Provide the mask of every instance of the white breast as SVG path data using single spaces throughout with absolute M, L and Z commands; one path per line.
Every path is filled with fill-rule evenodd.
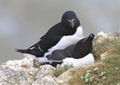
M 82 58 L 77 59 L 71 58 L 66 58 L 64 59 L 62 64 L 60 65 L 63 67 L 66 65 L 72 65 L 73 67 L 77 67 L 82 66 L 83 67 L 89 65 L 94 64 L 94 57 L 92 53 L 89 53 L 88 55 Z

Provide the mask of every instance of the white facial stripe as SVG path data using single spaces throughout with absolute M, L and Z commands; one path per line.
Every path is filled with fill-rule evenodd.
M 30 47 L 32 48 L 28 48 L 31 50 L 35 48 L 36 47 Z
M 74 20 L 76 19 L 72 19 L 72 23 Z
M 38 49 L 43 52 L 43 51 L 38 44 Z
M 76 19 L 71 19 L 73 20 L 68 20 L 66 21 L 72 22 Z

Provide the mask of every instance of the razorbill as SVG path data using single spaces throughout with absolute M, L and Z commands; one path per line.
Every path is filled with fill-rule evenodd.
M 90 34 L 89 36 L 78 41 L 77 44 L 72 45 L 67 47 L 64 49 L 60 50 L 56 50 L 51 53 L 51 55 L 49 55 L 45 57 L 44 56 L 41 60 L 39 57 L 40 62 L 50 62 L 50 64 L 55 63 L 54 65 L 55 67 L 58 63 L 62 63 L 64 59 L 69 58 L 79 59 L 84 57 L 90 53 L 92 53 L 92 41 L 94 38 L 94 34 Z M 46 61 L 43 61 L 44 60 Z
M 56 44 L 57 44 L 60 39 L 65 35 L 73 35 L 76 31 L 77 27 L 80 26 L 80 22 L 75 13 L 76 12 L 70 11 L 68 11 L 63 14 L 61 22 L 55 25 L 51 28 L 50 28 L 46 34 L 40 38 L 40 42 L 39 40 L 38 42 L 27 49 L 16 49 L 17 52 L 28 54 L 35 55 L 33 56 L 39 57 L 43 56 L 45 52 L 47 52 L 49 48 L 50 48 Z
M 82 26 L 78 26 L 80 27 L 77 27 L 77 31 L 72 35 L 63 36 L 57 44 L 49 49 L 48 50 L 47 54 L 46 52 L 44 56 L 50 55 L 53 51 L 60 49 L 63 49 L 73 44 L 76 44 L 79 40 L 83 38 L 83 34 L 82 36 L 83 32 Z

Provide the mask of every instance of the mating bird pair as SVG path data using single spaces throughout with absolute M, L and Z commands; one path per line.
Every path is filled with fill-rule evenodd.
M 82 58 L 92 52 L 92 41 L 94 37 L 94 34 L 90 34 L 88 37 L 84 38 L 83 37 L 82 35 L 83 31 L 82 26 L 81 28 L 80 22 L 76 15 L 73 11 L 68 11 L 63 14 L 61 22 L 52 27 L 42 38 L 41 36 L 41 40 L 34 45 L 30 47 L 27 49 L 17 49 L 17 52 L 20 52 L 24 54 L 30 54 L 36 57 L 39 57 L 39 61 L 45 63 L 49 63 L 53 66 L 55 66 L 59 63 L 61 63 L 66 60 L 65 59 L 69 57 L 77 58 Z

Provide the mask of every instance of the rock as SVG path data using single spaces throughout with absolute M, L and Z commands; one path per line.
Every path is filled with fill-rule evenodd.
M 3 64 L 4 65 L 9 66 L 13 66 L 24 67 L 28 68 L 33 67 L 33 64 L 34 60 L 33 62 L 34 59 L 30 57 L 26 57 L 20 60 L 10 60 Z
M 44 66 L 40 66 L 39 70 L 36 76 L 38 80 L 39 79 L 40 79 L 46 75 L 52 75 L 54 70 L 56 69 L 50 65 L 42 65 Z
M 31 85 L 29 84 L 33 82 L 35 78 L 34 78 L 38 69 L 34 68 L 27 69 L 22 67 L 14 66 L 6 66 L 2 65 L 0 68 L 0 85 Z
M 28 68 L 17 66 L 11 65 L 13 66 L 7 65 L 9 66 L 5 65 L 1 65 L 0 68 L 0 85 L 32 85 L 30 84 L 35 85 L 50 85 L 48 84 L 52 85 L 56 85 L 56 82 L 52 74 L 53 74 L 53 72 L 55 68 L 49 65 L 44 65 L 39 67 L 41 68 L 33 68 L 35 67 Z
M 32 83 L 32 85 L 57 85 L 56 81 L 55 80 L 51 75 L 47 75 L 43 77 L 39 80 L 38 78 L 35 82 Z
M 50 65 L 42 65 L 44 66 L 40 66 L 39 71 L 37 73 L 36 77 L 36 81 L 32 83 L 34 84 L 43 85 L 41 84 L 46 85 L 56 85 L 57 84 L 54 77 L 53 76 L 53 71 L 56 69 Z
M 68 81 L 72 78 L 72 75 L 75 70 L 75 68 L 70 68 L 70 69 L 63 73 L 58 77 L 57 78 L 56 80 L 58 84 L 63 85 L 68 85 Z

